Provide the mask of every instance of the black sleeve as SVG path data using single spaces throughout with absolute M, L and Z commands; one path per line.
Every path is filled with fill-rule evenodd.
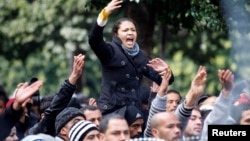
M 71 99 L 71 98 L 75 91 L 76 87 L 68 82 L 66 79 L 54 97 L 49 108 L 45 110 L 45 117 L 33 127 L 29 130 L 28 134 L 34 134 L 43 133 L 48 134 L 54 136 L 55 134 L 55 121 L 56 117 L 68 104 Z
M 6 108 L 4 112 L 0 115 L 0 140 L 3 140 L 9 135 L 12 128 L 18 121 L 21 116 L 23 112 L 23 110 L 21 109 L 17 111 L 13 109 L 13 103 L 11 106 Z

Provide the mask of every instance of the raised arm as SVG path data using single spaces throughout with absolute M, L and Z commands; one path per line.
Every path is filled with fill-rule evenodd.
M 220 94 L 218 98 L 216 100 L 214 104 L 214 108 L 213 109 L 206 118 L 204 123 L 207 125 L 210 124 L 223 124 L 226 122 L 225 118 L 228 117 L 229 113 L 228 107 L 230 106 L 231 92 L 233 88 L 234 78 L 234 76 L 231 70 L 227 69 L 228 70 L 218 70 L 218 75 L 220 84 L 222 85 L 222 89 Z
M 147 137 L 152 137 L 152 134 L 150 124 L 152 116 L 157 113 L 166 111 L 166 97 L 165 95 L 168 89 L 169 84 L 169 80 L 171 77 L 171 72 L 169 68 L 165 68 L 165 72 L 162 77 L 162 82 L 160 86 L 157 94 L 155 98 L 156 99 L 153 99 L 150 109 L 148 119 L 146 128 L 144 132 L 144 135 Z
M 45 116 L 42 120 L 29 130 L 29 134 L 33 134 L 44 133 L 49 134 L 53 136 L 55 135 L 55 129 L 54 127 L 55 119 L 59 112 L 61 112 L 68 104 L 71 99 L 71 98 L 74 93 L 76 88 L 76 84 L 77 80 L 81 77 L 83 69 L 83 67 L 85 63 L 84 58 L 85 60 L 85 56 L 81 54 L 74 56 L 73 68 L 72 72 L 67 80 L 65 80 L 58 91 L 55 95 L 48 109 L 45 110 Z
M 222 89 L 220 94 L 218 98 L 216 100 L 214 104 L 213 109 L 208 115 L 205 120 L 204 123 L 202 134 L 203 137 L 207 137 L 207 133 L 208 125 L 213 124 L 233 124 L 233 121 L 229 119 L 228 120 L 229 114 L 228 106 L 229 108 L 230 106 L 230 104 L 231 92 L 233 88 L 234 80 L 234 76 L 231 70 L 227 69 L 228 70 L 218 70 L 218 75 L 220 84 L 222 85 Z
M 26 101 L 30 100 L 33 94 L 42 86 L 43 82 L 40 80 L 38 80 L 38 81 L 30 85 L 28 85 L 27 81 L 26 83 L 22 83 L 22 85 L 18 87 L 15 93 L 15 100 L 13 104 L 5 110 L 3 114 L 0 115 L 0 136 L 0 140 L 3 140 L 10 132 L 12 127 L 17 123 L 23 112 L 22 107 L 25 106 Z
M 106 25 L 109 15 L 115 10 L 121 7 L 121 3 L 124 1 L 121 0 L 113 0 L 109 2 L 106 7 L 102 9 L 103 10 L 99 13 L 98 17 L 97 22 L 98 25 L 103 27 L 104 26 Z
M 151 104 L 153 100 L 156 96 L 158 91 L 159 91 L 159 87 L 160 87 L 156 82 L 152 82 L 152 85 L 150 87 L 150 94 L 148 100 L 149 109 L 151 106 Z
M 161 74 L 163 75 L 162 78 L 162 82 L 160 86 L 158 91 L 158 95 L 161 97 L 165 96 L 166 93 L 168 89 L 169 83 L 169 81 L 171 77 L 171 71 L 169 67 L 167 67 L 162 71 L 165 72 Z
M 199 66 L 199 68 L 196 74 L 191 83 L 191 86 L 185 98 L 184 102 L 179 105 L 178 106 L 175 112 L 181 122 L 181 131 L 183 132 L 185 129 L 189 119 L 192 111 L 197 100 L 204 92 L 206 84 L 207 76 L 206 68 L 203 66 Z
M 70 84 L 75 85 L 78 79 L 82 76 L 83 68 L 85 61 L 84 62 L 85 58 L 85 55 L 81 54 L 80 54 L 76 56 L 74 56 L 73 69 L 72 73 L 71 74 L 68 79 Z
M 197 100 L 204 92 L 206 85 L 207 75 L 206 68 L 203 66 L 199 66 L 199 68 L 197 72 L 195 77 L 194 77 L 192 81 L 191 86 L 185 98 L 185 106 L 189 107 L 193 107 L 195 104 Z
M 91 48 L 94 52 L 98 58 L 102 63 L 107 63 L 113 56 L 113 49 L 104 41 L 103 32 L 105 25 L 107 24 L 109 15 L 115 10 L 121 7 L 122 0 L 112 0 L 102 9 L 98 16 L 96 21 L 93 25 L 88 36 L 89 37 L 88 42 Z
M 219 80 L 222 86 L 222 94 L 227 97 L 230 96 L 232 89 L 233 91 L 233 86 L 234 76 L 231 70 L 227 69 L 228 70 L 218 70 L 218 74 Z

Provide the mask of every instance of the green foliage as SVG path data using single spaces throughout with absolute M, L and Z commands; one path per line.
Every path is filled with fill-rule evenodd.
M 59 71 L 58 68 L 66 70 L 68 68 L 65 64 L 64 60 L 55 59 L 53 60 L 50 58 L 46 58 L 40 54 L 35 54 L 37 55 L 28 57 L 26 62 L 23 62 L 19 60 L 12 61 L 11 63 L 6 60 L 3 58 L 1 58 L 1 62 L 3 62 L 3 66 L 2 64 L 0 68 L 1 72 L 0 75 L 2 79 L 1 83 L 6 89 L 10 96 L 11 95 L 17 85 L 18 84 L 22 82 L 29 82 L 32 77 L 36 77 L 44 81 L 44 84 L 40 91 L 41 94 L 44 95 L 51 93 L 55 93 L 57 90 L 61 82 L 65 79 L 67 79 L 67 77 L 61 77 L 64 76 L 68 76 L 67 71 Z M 50 65 L 52 64 L 50 63 L 58 64 L 58 66 L 56 65 Z
M 230 54 L 230 49 L 232 48 L 232 44 L 227 38 L 224 33 L 216 32 L 209 32 L 203 31 L 205 32 L 197 33 L 195 37 L 192 32 L 187 33 L 186 37 L 179 34 L 170 34 L 167 39 L 170 40 L 166 46 L 166 49 L 164 53 L 166 57 L 166 62 L 168 62 L 175 76 L 175 83 L 171 86 L 172 88 L 180 91 L 182 95 L 185 95 L 190 87 L 193 78 L 198 69 L 199 65 L 206 66 L 208 74 L 207 85 L 206 92 L 212 94 L 218 94 L 222 86 L 217 84 L 219 84 L 217 73 L 218 69 L 231 68 L 230 64 L 232 63 L 232 60 L 228 59 L 228 55 Z M 159 45 L 157 44 L 153 51 L 156 57 L 160 54 Z
M 105 6 L 107 6 L 105 5 L 111 1 L 107 0 L 87 0 L 86 5 L 85 6 L 88 11 L 95 10 L 99 11 L 100 10 Z
M 146 45 L 145 50 L 151 58 L 156 57 L 163 56 L 171 66 L 176 79 L 175 83 L 171 86 L 181 91 L 183 95 L 187 92 L 191 81 L 198 68 L 199 65 L 206 65 L 208 73 L 207 93 L 217 94 L 221 87 L 218 83 L 217 70 L 224 68 L 230 68 L 237 71 L 237 77 L 246 77 L 250 71 L 246 65 L 249 61 L 248 50 L 250 24 L 249 19 L 249 0 L 243 4 L 241 0 L 227 1 L 207 0 L 203 1 L 197 0 L 178 0 L 174 1 L 170 0 L 138 0 L 136 1 L 124 0 L 122 8 L 113 14 L 109 19 L 109 23 L 105 29 L 105 38 L 110 39 L 110 34 L 112 23 L 124 14 L 133 14 L 124 16 L 136 18 L 141 27 L 147 27 L 142 29 L 140 33 L 144 33 L 143 40 L 138 37 L 142 44 Z M 40 93 L 45 94 L 56 92 L 61 83 L 69 76 L 72 68 L 72 55 L 79 53 L 86 54 L 86 62 L 81 85 L 78 92 L 83 93 L 92 97 L 99 97 L 101 74 L 99 61 L 93 53 L 87 42 L 88 33 L 99 12 L 110 0 L 17 0 L 0 0 L 0 59 L 1 63 L 0 70 L 1 83 L 6 87 L 7 92 L 11 94 L 19 82 L 29 81 L 30 78 L 35 76 L 45 81 Z M 125 11 L 133 11 L 132 13 Z M 148 42 L 152 40 L 154 43 Z
M 41 51 L 43 47 L 52 39 L 55 39 L 55 44 L 60 44 L 58 45 L 63 46 L 66 41 L 60 34 L 61 30 L 63 31 L 64 28 L 71 28 L 76 30 L 67 33 L 70 35 L 75 34 L 79 37 L 75 37 L 77 41 L 77 39 L 83 41 L 82 37 L 84 32 L 80 34 L 81 30 L 77 30 L 74 26 L 84 21 L 84 18 L 82 17 L 84 10 L 84 1 L 70 0 L 71 1 L 57 0 L 40 0 L 36 1 L 18 0 L 20 1 L 12 0 L 5 0 L 1 2 L 2 10 L 0 32 L 4 38 L 4 39 L 1 45 L 5 49 L 1 49 L 1 53 L 6 54 L 7 59 L 16 58 L 20 58 L 24 61 L 28 55 L 36 50 Z
M 0 15 L 0 42 L 1 47 L 0 51 L 2 63 L 0 75 L 2 79 L 1 83 L 5 86 L 10 95 L 19 82 L 29 81 L 30 77 L 37 77 L 40 79 L 44 80 L 44 85 L 41 94 L 55 93 L 62 82 L 67 79 L 71 71 L 72 57 L 74 51 L 81 48 L 83 53 L 88 51 L 89 49 L 87 42 L 87 33 L 93 21 L 86 15 L 91 14 L 85 11 L 85 1 L 71 0 L 67 1 L 61 0 L 39 0 L 35 1 L 29 0 L 1 0 L 0 3 L 1 10 Z M 99 70 L 88 67 L 87 69 L 90 75 L 86 75 L 86 79 L 88 84 L 88 78 L 92 78 Z M 90 89 L 91 94 L 96 95 L 98 94 L 98 89 L 96 85 L 89 88 L 86 85 L 86 89 Z M 84 92 L 82 85 L 80 91 Z M 90 63 L 96 60 L 88 60 Z M 86 54 L 87 59 L 89 54 Z
M 196 0 L 192 0 L 190 1 L 191 5 L 190 9 L 188 9 L 185 15 L 187 17 L 191 17 L 193 18 L 195 23 L 193 29 L 196 30 L 203 30 L 207 29 L 215 31 L 221 31 L 225 30 L 226 25 L 222 15 L 220 14 L 219 3 L 216 2 L 218 1 L 212 0 L 206 0 L 202 1 Z

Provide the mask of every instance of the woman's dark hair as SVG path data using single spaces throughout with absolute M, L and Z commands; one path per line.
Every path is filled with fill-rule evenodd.
M 118 20 L 117 20 L 113 26 L 112 29 L 112 34 L 114 37 L 117 33 L 119 28 L 120 28 L 120 24 L 125 21 L 129 21 L 133 23 L 135 26 L 135 28 L 136 26 L 137 28 L 136 23 L 133 19 L 129 18 L 122 18 Z

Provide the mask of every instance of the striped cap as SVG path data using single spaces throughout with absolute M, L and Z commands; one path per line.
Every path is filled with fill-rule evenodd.
M 70 141 L 82 141 L 87 134 L 91 131 L 93 130 L 97 130 L 98 131 L 97 127 L 96 126 L 96 125 L 89 121 L 83 120 L 82 120 L 78 122 L 73 125 L 70 130 L 69 135 Z

